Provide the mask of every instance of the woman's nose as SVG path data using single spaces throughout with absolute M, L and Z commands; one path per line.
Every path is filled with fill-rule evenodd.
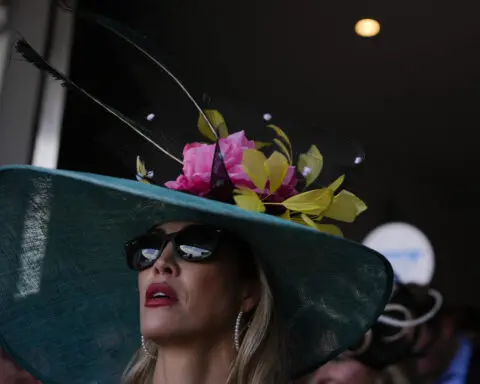
M 178 275 L 179 268 L 177 262 L 173 246 L 170 241 L 165 247 L 162 252 L 159 258 L 155 262 L 153 266 L 155 274 L 166 275 Z

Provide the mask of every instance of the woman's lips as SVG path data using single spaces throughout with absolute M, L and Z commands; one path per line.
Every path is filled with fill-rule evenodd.
M 149 308 L 156 307 L 170 306 L 178 302 L 178 299 L 175 290 L 171 286 L 166 283 L 153 283 L 147 288 L 146 293 L 145 302 L 144 306 Z

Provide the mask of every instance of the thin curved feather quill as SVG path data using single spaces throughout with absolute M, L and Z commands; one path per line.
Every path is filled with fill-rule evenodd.
M 135 132 L 167 156 L 183 165 L 182 161 L 162 147 L 143 132 L 149 131 L 143 126 L 129 118 L 117 110 L 101 101 L 71 80 L 65 75 L 59 71 L 50 64 L 22 37 L 20 37 L 16 44 L 16 49 L 26 60 L 34 65 L 39 69 L 48 73 L 53 78 L 62 82 L 62 86 L 78 91 L 87 97 L 112 115 L 116 117 L 129 127 Z
M 107 18 L 87 13 L 79 13 L 79 17 L 83 17 L 87 20 L 94 22 L 107 29 L 131 45 L 145 56 L 152 61 L 164 71 L 180 88 L 193 104 L 205 121 L 217 140 L 219 139 L 219 134 L 210 120 L 194 98 L 179 79 L 157 58 L 155 54 L 151 52 L 142 46 L 146 42 L 146 38 L 131 30 Z

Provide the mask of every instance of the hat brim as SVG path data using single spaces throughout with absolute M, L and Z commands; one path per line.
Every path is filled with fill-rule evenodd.
M 37 168 L 26 166 L 0 168 L 0 330 L 5 348 L 28 370 L 46 383 L 117 383 L 122 372 L 139 344 L 138 301 L 136 274 L 126 268 L 123 250 L 124 242 L 142 233 L 157 223 L 173 221 L 188 221 L 205 223 L 227 228 L 248 241 L 266 273 L 273 292 L 276 307 L 287 330 L 286 340 L 291 374 L 297 377 L 312 371 L 356 342 L 375 322 L 387 303 L 391 293 L 393 274 L 389 262 L 378 253 L 359 244 L 320 232 L 305 226 L 265 214 L 250 212 L 234 206 L 134 181 L 91 174 Z

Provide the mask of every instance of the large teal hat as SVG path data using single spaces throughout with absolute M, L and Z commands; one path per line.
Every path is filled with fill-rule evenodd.
M 389 263 L 378 253 L 361 245 L 284 219 L 152 185 L 97 175 L 18 166 L 3 168 L 0 172 L 0 329 L 3 347 L 26 369 L 46 383 L 118 383 L 119 376 L 140 343 L 136 275 L 127 269 L 123 254 L 124 242 L 149 229 L 156 223 L 183 220 L 212 224 L 229 229 L 250 242 L 255 255 L 264 267 L 273 290 L 273 296 L 282 320 L 288 330 L 288 344 L 292 375 L 298 376 L 313 370 L 355 343 L 372 325 L 382 312 L 391 292 L 392 274 Z
M 143 233 L 158 223 L 177 221 L 199 222 L 228 229 L 249 243 L 271 286 L 276 309 L 285 331 L 289 372 L 292 377 L 299 377 L 314 370 L 358 341 L 380 316 L 391 294 L 393 277 L 389 262 L 375 251 L 343 238 L 339 229 L 324 219 L 352 222 L 366 207 L 362 201 L 346 190 L 336 193 L 343 181 L 342 176 L 327 187 L 299 192 L 296 173 L 306 187 L 311 187 L 321 171 L 323 159 L 315 145 L 299 157 L 298 170 L 293 166 L 292 145 L 284 132 L 277 126 L 270 126 L 277 136 L 272 142 L 280 148 L 267 156 L 257 149 L 261 144 L 247 140 L 243 132 L 230 134 L 221 114 L 214 110 L 204 111 L 194 102 L 199 112 L 199 129 L 213 144 L 189 143 L 184 150 L 182 175 L 163 186 L 153 184 L 154 175 L 141 160 L 137 159 L 137 181 L 84 173 L 19 166 L 0 168 L 0 340 L 3 347 L 21 365 L 45 383 L 65 384 L 118 383 L 121 374 L 140 343 L 136 275 L 126 267 L 123 247 L 125 242 Z M 139 124 L 97 99 L 45 62 L 22 40 L 18 47 L 25 57 L 89 98 L 148 140 L 152 141 Z M 109 29 L 125 39 L 114 23 L 100 21 Z M 134 45 L 151 59 L 152 55 L 134 41 Z M 166 152 L 158 143 L 154 143 L 159 150 Z

